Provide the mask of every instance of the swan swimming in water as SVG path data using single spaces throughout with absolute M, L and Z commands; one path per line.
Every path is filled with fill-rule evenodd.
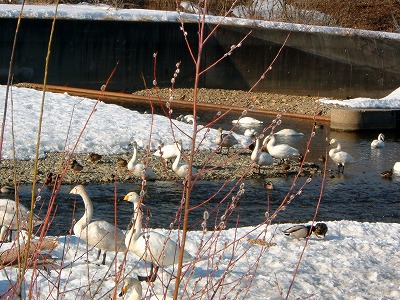
M 146 167 L 143 163 L 139 163 L 135 160 L 137 160 L 137 145 L 136 141 L 132 141 L 131 143 L 133 147 L 133 153 L 132 157 L 128 163 L 127 167 L 130 172 L 132 172 L 133 176 L 137 178 L 143 178 L 143 174 L 144 175 L 146 180 L 157 180 L 157 177 L 154 171 L 151 167 Z
M 81 196 L 85 206 L 85 212 L 79 221 L 77 221 L 73 228 L 74 234 L 91 246 L 99 249 L 97 259 L 98 261 L 102 250 L 104 251 L 103 256 L 102 264 L 105 265 L 106 255 L 107 251 L 112 251 L 123 252 L 126 250 L 125 243 L 125 235 L 122 230 L 116 227 L 112 224 L 102 220 L 91 222 L 93 215 L 93 204 L 82 185 L 78 185 L 70 191 L 70 194 L 76 194 Z
M 290 129 L 283 129 L 275 133 L 275 135 L 288 136 L 304 136 L 304 134 L 299 132 L 294 131 L 296 130 Z
M 271 134 L 265 138 L 263 142 L 263 145 L 267 144 L 266 145 L 268 151 L 272 157 L 279 159 L 293 158 L 296 157 L 296 158 L 300 156 L 300 154 L 298 150 L 286 144 L 281 144 L 275 145 L 276 140 L 274 134 Z
M 346 152 L 341 150 L 341 144 L 335 139 L 331 139 L 329 144 L 332 145 L 337 145 L 337 147 L 330 150 L 329 152 L 329 156 L 338 166 L 338 173 L 343 173 L 346 164 L 350 164 L 355 162 L 355 160 L 350 154 Z
M 396 162 L 393 167 L 393 172 L 398 173 L 400 173 L 400 162 Z
M 263 121 L 261 121 L 251 117 L 243 117 L 239 119 L 237 119 L 232 121 L 232 124 L 249 125 L 256 125 L 263 124 Z
M 0 241 L 4 241 L 6 237 L 8 231 L 10 230 L 9 241 L 11 241 L 11 234 L 13 230 L 17 230 L 27 228 L 30 214 L 30 210 L 20 203 L 18 203 L 18 207 L 19 213 L 18 215 L 20 224 L 19 225 L 20 227 L 17 226 L 17 204 L 14 200 L 8 199 L 0 199 L 0 224 L 1 228 L 0 233 Z M 37 215 L 33 214 L 33 223 L 35 227 L 39 225 L 43 222 Z
M 156 278 L 159 265 L 161 267 L 178 263 L 179 257 L 179 246 L 176 242 L 165 236 L 157 232 L 147 230 L 142 232 L 142 212 L 140 206 L 140 198 L 138 194 L 134 192 L 129 192 L 124 198 L 124 200 L 134 203 L 134 212 L 132 222 L 133 220 L 134 225 L 128 232 L 125 239 L 125 244 L 129 251 L 145 261 L 151 262 L 151 267 L 149 276 L 138 276 L 140 281 L 149 281 L 153 282 Z M 183 261 L 186 262 L 192 260 L 192 256 L 188 252 L 184 251 Z
M 372 149 L 381 148 L 385 147 L 384 139 L 385 139 L 384 135 L 381 133 L 377 136 L 379 137 L 371 142 L 371 147 Z

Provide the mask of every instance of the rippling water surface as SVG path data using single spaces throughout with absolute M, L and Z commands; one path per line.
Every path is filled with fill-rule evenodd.
M 347 166 L 343 175 L 335 174 L 336 166 L 330 159 L 318 213 L 317 220 L 351 220 L 365 222 L 400 222 L 400 175 L 393 176 L 392 180 L 382 179 L 380 173 L 391 168 L 396 161 L 400 161 L 400 134 L 394 131 L 384 132 L 386 147 L 382 149 L 370 149 L 370 142 L 378 136 L 379 132 L 368 132 L 350 133 L 331 131 L 325 125 L 322 129 L 318 129 L 310 144 L 310 150 L 306 160 L 321 164 L 317 159 L 322 155 L 326 156 L 327 136 L 340 140 L 343 150 L 352 154 L 357 160 L 356 164 Z M 288 193 L 293 183 L 294 178 L 261 178 L 244 181 L 245 193 L 241 196 L 237 207 L 228 220 L 227 227 L 240 226 L 255 225 L 265 221 L 266 212 L 273 213 Z M 204 211 L 208 211 L 210 215 L 207 226 L 212 227 L 218 224 L 233 195 L 237 194 L 239 187 L 236 181 L 227 182 L 221 181 L 198 181 L 192 193 L 191 206 L 210 198 L 208 203 L 190 212 L 190 229 L 200 230 Z M 130 221 L 133 209 L 132 204 L 124 201 L 117 201 L 114 209 L 114 198 L 120 199 L 130 191 L 139 191 L 141 186 L 137 183 L 90 185 L 86 187 L 95 207 L 94 217 L 114 222 L 114 210 L 117 211 L 117 220 L 120 227 L 124 229 Z M 147 221 L 149 227 L 169 227 L 174 220 L 176 212 L 182 200 L 182 187 L 179 182 L 149 182 L 147 188 L 147 196 L 145 200 L 145 210 L 149 217 Z M 273 222 L 307 222 L 313 219 L 322 188 L 322 176 L 316 174 L 287 207 L 277 215 Z M 62 186 L 56 201 L 57 212 L 50 230 L 50 234 L 67 234 L 71 227 L 72 220 L 83 215 L 84 207 L 80 197 L 68 194 L 73 186 Z M 282 128 L 291 128 L 304 133 L 305 137 L 286 139 L 285 141 L 305 153 L 313 122 L 304 120 L 284 119 L 278 130 Z M 21 186 L 21 201 L 26 204 L 30 198 L 31 186 Z M 212 127 L 229 129 L 232 120 L 238 117 L 232 115 Z M 298 179 L 290 194 L 296 194 L 307 178 L 302 177 Z M 263 183 L 270 179 L 276 187 L 268 194 L 263 187 Z M 51 192 L 45 188 L 41 193 L 45 209 Z M 273 118 L 263 116 L 251 115 L 269 124 Z M 245 128 L 238 127 L 235 131 L 242 134 Z M 200 116 L 205 120 L 210 114 Z M 222 191 L 218 192 L 223 185 Z

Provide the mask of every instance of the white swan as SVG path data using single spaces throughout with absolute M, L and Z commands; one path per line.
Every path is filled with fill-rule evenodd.
M 138 279 L 131 277 L 126 277 L 123 282 L 123 286 L 119 295 L 119 297 L 125 296 L 127 292 L 131 289 L 133 289 L 132 293 L 130 295 L 126 300 L 141 300 L 142 298 L 142 288 L 141 283 Z M 166 300 L 170 300 L 174 299 L 170 297 L 165 295 L 152 295 L 143 299 L 148 300 L 156 300 L 162 299 Z
M 158 269 L 161 265 L 161 267 L 178 263 L 179 253 L 179 248 L 178 244 L 167 237 L 157 232 L 147 230 L 142 233 L 142 212 L 139 205 L 140 199 L 139 195 L 134 192 L 129 192 L 124 198 L 124 200 L 134 203 L 134 212 L 132 222 L 133 220 L 134 225 L 128 232 L 125 239 L 125 244 L 129 251 L 145 261 L 151 262 L 151 268 L 149 276 L 138 276 L 140 281 L 155 281 Z M 192 256 L 188 252 L 184 251 L 183 262 L 192 260 Z
M 393 172 L 400 173 L 400 162 L 396 162 L 393 167 Z
M 215 143 L 219 146 L 218 149 L 217 153 L 221 153 L 223 147 L 224 148 L 228 148 L 227 153 L 229 153 L 229 149 L 235 145 L 239 143 L 237 139 L 230 133 L 223 133 L 223 132 L 222 128 L 219 128 L 217 138 L 215 139 Z
M 73 228 L 74 234 L 91 246 L 99 249 L 97 259 L 99 259 L 102 250 L 104 251 L 102 263 L 104 266 L 107 251 L 113 251 L 122 252 L 126 250 L 125 243 L 125 236 L 124 232 L 112 224 L 102 220 L 91 222 L 93 215 L 93 205 L 83 186 L 82 185 L 78 185 L 70 191 L 70 194 L 76 194 L 81 196 L 85 205 L 85 212 L 79 221 L 77 221 Z
M 160 146 L 158 150 L 153 153 L 154 156 L 162 158 L 166 160 L 168 160 L 172 159 L 176 157 L 180 151 L 178 147 L 177 142 L 175 142 L 175 143 L 162 146 L 163 147 Z
M 385 147 L 384 139 L 386 138 L 384 136 L 381 132 L 378 136 L 378 138 L 372 141 L 371 144 L 371 148 L 373 149 L 377 148 L 381 148 Z
M 178 148 L 179 150 L 172 167 L 173 172 L 179 177 L 182 178 L 186 178 L 188 174 L 189 166 L 188 164 L 184 164 L 180 163 L 180 161 L 182 153 L 182 141 L 178 141 Z M 198 172 L 196 168 L 192 167 L 192 177 Z
M 154 171 L 151 167 L 146 167 L 143 163 L 139 163 L 135 160 L 137 160 L 137 145 L 136 141 L 132 141 L 131 143 L 133 147 L 133 153 L 132 157 L 128 163 L 127 167 L 130 172 L 132 172 L 133 176 L 140 179 L 144 176 L 146 180 L 157 180 L 157 177 Z
M 242 124 L 249 125 L 254 125 L 263 124 L 263 121 L 258 120 L 252 117 L 244 117 L 239 119 L 233 120 L 232 119 L 232 124 L 239 124 L 244 125 Z
M 251 156 L 251 160 L 255 162 L 258 166 L 259 172 L 259 174 L 261 170 L 261 166 L 272 165 L 274 161 L 273 160 L 272 156 L 268 153 L 266 152 L 260 151 L 260 138 L 256 138 L 255 146 L 252 152 Z
M 345 164 L 350 164 L 355 162 L 355 160 L 350 154 L 346 152 L 341 150 L 341 146 L 339 142 L 335 139 L 331 139 L 329 145 L 333 145 L 337 144 L 337 147 L 330 150 L 329 153 L 330 158 L 338 165 L 338 172 L 339 172 L 343 173 L 344 171 Z M 340 170 L 342 166 L 342 171 L 340 171 Z
M 299 132 L 294 131 L 296 130 L 290 129 L 283 129 L 275 133 L 276 135 L 287 136 L 304 136 L 304 134 Z
M 298 150 L 286 144 L 281 144 L 275 145 L 276 140 L 274 134 L 271 134 L 265 138 L 263 142 L 263 147 L 266 144 L 267 149 L 271 156 L 275 158 L 282 159 L 288 158 L 299 157 L 300 154 Z
M 10 230 L 9 241 L 11 241 L 11 230 L 17 230 L 25 228 L 26 230 L 29 220 L 30 210 L 20 203 L 18 205 L 19 215 L 18 213 L 19 221 L 19 228 L 17 225 L 17 204 L 14 200 L 8 199 L 0 199 L 0 224 L 1 228 L 0 233 L 0 241 L 4 241 L 8 231 Z M 37 215 L 33 214 L 33 226 L 41 225 L 42 221 Z

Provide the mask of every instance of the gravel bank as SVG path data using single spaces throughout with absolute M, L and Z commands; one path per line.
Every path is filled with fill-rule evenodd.
M 89 154 L 77 154 L 73 157 L 84 167 L 80 173 L 74 173 L 69 167 L 63 153 L 48 153 L 45 158 L 39 160 L 37 182 L 42 184 L 49 173 L 58 174 L 64 173 L 63 183 L 68 184 L 106 183 L 115 180 L 121 182 L 140 181 L 127 172 L 127 168 L 119 166 L 119 159 L 130 160 L 131 152 L 118 155 L 104 156 L 96 165 L 88 160 Z M 244 178 L 271 178 L 279 176 L 291 176 L 297 173 L 300 162 L 292 161 L 288 164 L 265 167 L 259 175 L 258 169 L 253 167 L 250 160 L 251 151 L 247 149 L 232 149 L 229 156 L 221 154 L 216 154 L 212 151 L 200 151 L 196 153 L 194 163 L 196 168 L 200 169 L 205 166 L 199 178 L 205 180 Z M 230 105 L 245 107 L 252 104 L 255 108 L 273 110 L 280 112 L 285 112 L 314 115 L 317 97 L 283 95 L 264 93 L 252 93 L 248 95 L 242 91 L 211 90 L 199 89 L 199 101 L 207 103 Z M 17 161 L 5 160 L 1 162 L 0 184 L 5 185 L 13 184 L 14 170 L 17 177 L 17 181 L 22 184 L 32 183 L 34 161 Z M 171 170 L 171 164 L 167 165 L 158 158 L 149 155 L 149 164 L 155 171 L 159 180 L 179 180 Z M 174 98 L 192 101 L 192 89 L 179 89 L 174 91 Z M 320 169 L 318 165 L 312 162 L 306 162 L 301 175 L 305 176 L 311 174 L 319 173 Z M 320 106 L 317 111 L 322 115 L 329 115 L 329 106 Z M 170 98 L 168 89 L 160 90 L 161 97 Z M 144 161 L 146 157 L 145 151 L 139 151 L 139 160 Z M 146 95 L 147 91 L 140 91 L 138 95 Z M 153 96 L 156 94 L 151 90 Z

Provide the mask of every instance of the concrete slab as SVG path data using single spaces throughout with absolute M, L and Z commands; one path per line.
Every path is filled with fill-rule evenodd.
M 331 110 L 331 122 L 330 127 L 334 130 L 349 131 L 366 130 L 375 129 L 377 130 L 381 129 L 392 130 L 398 128 L 400 124 L 400 109 L 368 109 L 346 108 L 335 108 Z

